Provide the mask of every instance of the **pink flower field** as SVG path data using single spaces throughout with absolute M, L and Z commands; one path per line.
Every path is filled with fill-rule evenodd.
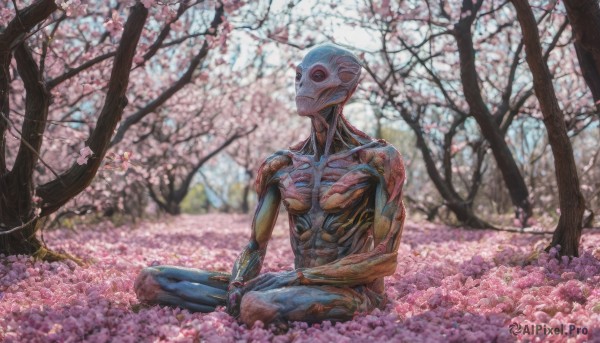
M 584 231 L 580 258 L 558 261 L 550 254 L 540 253 L 549 236 L 503 232 L 457 229 L 425 223 L 408 223 L 403 234 L 396 275 L 386 278 L 387 292 L 390 301 L 385 310 L 367 314 L 357 314 L 352 322 L 334 324 L 309 325 L 294 322 L 286 333 L 275 332 L 258 324 L 251 329 L 237 323 L 223 309 L 209 314 L 192 313 L 177 309 L 139 306 L 133 290 L 133 282 L 140 269 L 151 264 L 168 264 L 228 271 L 249 236 L 250 217 L 238 215 L 211 214 L 200 216 L 184 216 L 116 228 L 106 224 L 74 230 L 57 230 L 44 233 L 48 247 L 66 251 L 85 260 L 88 264 L 82 268 L 69 261 L 61 263 L 34 262 L 26 256 L 0 256 L 0 341 L 9 342 L 195 342 L 199 341 L 214 342 L 425 342 L 600 341 L 600 231 Z M 284 223 L 286 218 L 282 215 L 271 242 L 263 271 L 274 271 L 292 268 L 293 260 Z

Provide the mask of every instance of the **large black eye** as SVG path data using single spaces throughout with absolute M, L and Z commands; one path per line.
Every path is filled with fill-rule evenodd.
M 296 78 L 295 76 L 296 81 L 300 81 L 302 77 L 302 76 L 301 72 L 297 71 L 299 72 L 296 72 Z
M 311 79 L 316 82 L 320 82 L 326 79 L 327 75 L 326 72 L 320 69 L 316 69 L 318 70 L 313 71 L 311 75 Z

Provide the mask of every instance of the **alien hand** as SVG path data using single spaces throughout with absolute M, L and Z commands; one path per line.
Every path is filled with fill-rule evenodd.
M 259 275 L 259 276 L 246 282 L 243 289 L 244 293 L 251 291 L 265 291 L 273 289 L 276 289 L 288 286 L 300 285 L 303 278 L 303 276 L 300 270 L 291 270 L 293 271 L 275 272 L 271 272 Z
M 230 283 L 227 294 L 226 299 L 226 308 L 228 313 L 235 318 L 239 317 L 240 311 L 240 306 L 243 294 L 243 289 L 242 291 L 243 282 L 235 281 Z

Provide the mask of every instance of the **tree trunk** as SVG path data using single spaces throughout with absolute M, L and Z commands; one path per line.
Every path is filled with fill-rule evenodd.
M 33 169 L 38 160 L 37 153 L 41 147 L 50 98 L 39 72 L 39 68 L 25 42 L 17 43 L 21 36 L 50 15 L 57 8 L 53 1 L 38 1 L 23 10 L 12 20 L 0 35 L 0 177 L 0 255 L 24 254 L 42 257 L 49 254 L 37 238 L 35 234 L 40 225 L 34 211 L 33 193 Z M 25 87 L 25 116 L 27 125 L 23 126 L 20 145 L 12 170 L 7 170 L 5 162 L 5 139 L 6 129 L 11 125 L 9 121 L 9 67 L 14 49 L 17 69 Z
M 564 3 L 573 32 L 575 39 L 574 44 L 582 74 L 592 94 L 597 109 L 600 111 L 600 80 L 600 2 L 597 0 L 565 0 Z
M 553 87 L 551 74 L 543 58 L 537 25 L 529 3 L 525 0 L 512 0 L 521 27 L 526 53 L 526 60 L 533 76 L 535 94 L 539 101 L 551 148 L 553 153 L 558 189 L 561 215 L 551 243 L 548 249 L 555 246 L 560 245 L 559 255 L 570 256 L 578 256 L 578 247 L 581 234 L 583 214 L 585 209 L 585 202 L 580 190 L 578 174 L 571 143 L 568 136 L 564 120 L 564 115 L 560 107 Z
M 380 109 L 378 108 L 373 108 L 375 120 L 375 130 L 374 137 L 378 139 L 382 139 L 383 138 L 382 127 L 382 114 Z
M 444 179 L 438 170 L 436 164 L 431 155 L 431 153 L 424 138 L 419 126 L 408 116 L 406 111 L 401 111 L 401 115 L 413 130 L 417 139 L 417 146 L 421 152 L 429 176 L 440 194 L 445 201 L 445 205 L 454 213 L 458 221 L 473 228 L 493 228 L 493 226 L 476 216 L 471 207 L 471 203 L 464 200 L 455 190 L 449 180 Z
M 475 64 L 475 52 L 471 27 L 481 3 L 475 5 L 472 0 L 463 0 L 463 7 L 460 21 L 454 26 L 454 36 L 456 40 L 459 54 L 460 68 L 460 75 L 466 102 L 468 103 L 470 109 L 469 114 L 475 118 L 483 136 L 489 144 L 497 165 L 500 170 L 505 184 L 508 189 L 513 204 L 516 208 L 516 214 L 524 224 L 533 212 L 529 199 L 529 191 L 517 164 L 505 140 L 499 125 L 494 118 L 484 101 L 479 84 L 479 78 Z
M 241 209 L 242 213 L 247 214 L 250 210 L 249 205 L 249 201 L 250 187 L 251 189 L 250 183 L 248 183 L 244 186 L 243 190 L 242 197 Z
M 250 212 L 249 200 L 250 192 L 252 188 L 254 176 L 252 170 L 247 169 L 246 172 L 249 178 L 249 180 L 245 185 L 243 189 L 242 198 L 241 209 L 242 213 L 246 214 Z
M 48 261 L 56 261 L 68 258 L 80 264 L 83 262 L 74 257 L 67 254 L 55 252 L 47 249 L 43 243 L 36 237 L 36 233 L 43 225 L 43 220 L 36 219 L 11 234 L 0 236 L 0 254 L 9 255 L 28 255 Z
M 166 212 L 170 214 L 171 215 L 180 215 L 181 213 L 181 211 L 180 202 L 173 201 L 169 201 L 167 204 L 167 206 L 165 208 Z
M 10 51 L 14 49 L 18 72 L 25 87 L 25 119 L 23 123 L 21 141 L 12 170 L 6 171 L 4 163 L 0 163 L 0 254 L 26 254 L 49 260 L 61 259 L 68 256 L 53 253 L 45 249 L 36 236 L 36 232 L 41 226 L 41 219 L 54 212 L 87 187 L 94 177 L 106 152 L 112 133 L 120 119 L 127 100 L 125 96 L 129 79 L 129 75 L 137 44 L 145 23 L 148 11 L 141 3 L 133 6 L 124 28 L 123 35 L 115 56 L 105 101 L 96 126 L 86 144 L 92 149 L 93 155 L 88 163 L 83 166 L 76 164 L 53 180 L 34 189 L 33 172 L 38 160 L 39 153 L 43 140 L 50 98 L 36 62 L 25 43 L 15 43 L 19 39 L 37 24 L 49 16 L 56 8 L 54 1 L 40 0 L 19 12 L 0 35 L 0 63 L 5 63 Z M 6 82 L 0 77 L 0 102 L 5 101 Z M 4 161 L 5 155 L 3 149 L 0 153 L 0 160 Z M 4 126 L 0 126 L 0 135 L 5 136 Z M 39 202 L 34 201 L 34 194 L 40 198 Z M 1 109 L 6 109 L 8 105 L 0 104 Z M 2 118 L 7 125 L 9 120 Z

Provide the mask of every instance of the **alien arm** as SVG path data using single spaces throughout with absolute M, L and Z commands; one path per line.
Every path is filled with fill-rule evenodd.
M 277 186 L 270 186 L 259 200 L 258 206 L 253 221 L 251 239 L 235 262 L 232 273 L 231 283 L 242 283 L 257 276 L 261 269 L 266 252 L 268 242 L 271 236 L 274 225 L 276 221 L 279 210 L 280 196 Z
M 259 202 L 253 220 L 251 237 L 249 242 L 235 262 L 232 272 L 230 287 L 240 287 L 244 282 L 256 277 L 260 272 L 266 252 L 267 246 L 273 230 L 278 215 L 281 198 L 280 192 L 277 186 L 277 173 L 281 168 L 289 163 L 289 158 L 284 152 L 279 152 L 270 157 L 263 163 L 259 169 L 255 185 L 259 198 Z
M 299 284 L 306 285 L 323 285 L 352 286 L 370 283 L 382 277 L 391 275 L 395 272 L 397 264 L 397 251 L 402 231 L 405 214 L 404 206 L 400 200 L 398 203 L 389 203 L 376 209 L 375 224 L 375 238 L 376 246 L 371 252 L 350 255 L 328 264 L 322 266 L 304 269 L 299 269 Z M 384 198 L 380 193 L 376 202 L 383 202 L 378 198 Z M 377 235 L 382 236 L 377 244 Z
M 352 286 L 370 283 L 384 276 L 392 275 L 395 271 L 397 264 L 397 254 L 405 217 L 405 209 L 401 197 L 405 175 L 404 168 L 399 153 L 390 146 L 383 151 L 378 152 L 372 163 L 381 177 L 376 189 L 375 202 L 375 214 L 373 228 L 373 236 L 375 247 L 372 251 L 346 256 L 336 261 L 322 266 L 298 270 L 298 283 L 305 285 L 323 285 Z

